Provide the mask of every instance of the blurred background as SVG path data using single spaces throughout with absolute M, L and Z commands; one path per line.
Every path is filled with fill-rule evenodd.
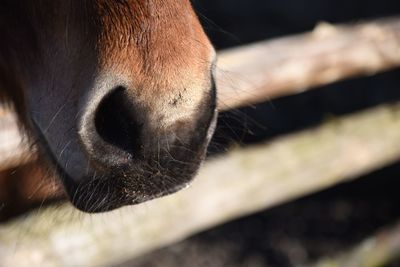
M 330 257 L 355 245 L 384 227 L 393 224 L 400 219 L 400 164 L 392 164 L 358 179 L 335 187 L 247 217 L 239 219 L 194 236 L 184 241 L 152 253 L 121 266 L 270 266 L 278 267 L 303 266 L 320 258 Z M 218 154 L 237 143 L 245 145 L 271 140 L 279 136 L 315 126 L 326 120 L 372 107 L 383 103 L 400 101 L 400 68 L 369 77 L 350 79 L 325 86 L 301 94 L 271 100 L 261 104 L 221 114 L 210 155 Z M 400 1 L 396 0 L 323 0 L 310 0 L 306 1 L 290 0 L 245 0 L 198 0 L 193 2 L 207 32 L 215 46 L 219 50 L 242 45 L 270 38 L 274 38 L 313 30 L 317 23 L 323 21 L 331 23 L 350 23 L 400 14 Z M 389 267 L 400 266 L 400 257 L 385 265 Z
M 180 242 L 169 245 L 120 264 L 110 265 L 121 267 L 222 267 L 288 267 L 299 266 L 392 267 L 400 266 L 400 227 L 394 227 L 400 223 L 400 157 L 395 163 L 383 164 L 362 176 L 318 192 L 295 199 L 251 215 L 242 217 L 196 234 Z M 238 147 L 249 147 L 278 140 L 287 136 L 294 136 L 305 130 L 309 130 L 358 112 L 362 112 L 381 105 L 387 105 L 400 102 L 400 69 L 393 69 L 370 76 L 347 79 L 297 94 L 272 99 L 263 103 L 224 112 L 220 114 L 215 135 L 210 146 L 208 160 L 213 160 Z M 336 24 L 351 24 L 400 15 L 400 0 L 306 0 L 192 0 L 194 7 L 208 35 L 218 51 L 250 44 L 255 42 L 274 39 L 312 31 L 321 22 Z M 65 232 L 52 230 L 50 226 L 43 226 L 39 220 L 39 229 L 34 229 L 35 211 L 32 219 L 27 215 L 15 224 L 0 224 L 0 267 L 2 267 L 2 252 L 12 260 L 28 255 L 46 263 L 46 256 L 50 262 L 60 256 L 46 253 L 72 251 L 62 256 L 66 266 L 79 266 L 80 255 L 100 254 L 114 256 L 106 248 L 122 246 L 134 246 L 142 240 L 130 240 L 128 244 L 113 244 L 103 232 L 112 232 L 122 224 L 111 224 L 124 217 L 123 212 L 101 217 L 77 214 L 69 207 L 65 216 L 65 209 L 60 208 L 61 214 L 54 215 L 52 210 L 42 216 L 53 226 L 67 228 Z M 32 165 L 6 171 L 4 176 L 12 174 L 22 180 L 38 174 L 32 174 Z M 25 227 L 12 236 L 18 237 L 14 244 L 1 236 L 21 226 Z M 371 262 L 365 261 L 363 252 L 372 247 L 379 252 Z M 143 212 L 148 212 L 151 223 L 152 206 L 145 204 L 143 209 L 139 212 L 133 206 L 127 213 Z M 98 239 L 84 235 L 94 225 L 93 232 L 100 233 Z M 133 228 L 144 221 L 129 222 L 124 225 Z M 341 258 L 337 261 L 338 255 L 350 255 L 351 260 Z M 44 248 L 36 250 L 36 237 Z M 10 250 L 1 250 L 5 239 Z M 42 196 L 33 204 L 42 206 Z M 93 241 L 98 248 L 91 250 L 89 244 Z M 161 214 L 168 219 L 177 214 Z M 69 228 L 68 222 L 79 222 Z M 385 253 L 380 253 L 380 242 Z M 320 259 L 331 259 L 320 263 Z M 77 235 L 69 235 L 68 230 Z M 99 266 L 94 263 L 88 266 Z M 125 235 L 122 230 L 118 234 Z

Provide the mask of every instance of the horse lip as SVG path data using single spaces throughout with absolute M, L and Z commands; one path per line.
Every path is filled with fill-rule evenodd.
M 207 147 L 215 130 L 217 121 L 218 111 L 215 109 L 209 123 L 203 142 L 202 148 L 198 153 L 198 164 L 196 168 L 188 172 L 186 176 L 180 179 L 180 182 L 158 190 L 141 192 L 129 192 L 122 180 L 124 179 L 123 175 L 123 171 L 114 173 L 115 177 L 112 178 L 113 174 L 105 170 L 102 165 L 98 166 L 91 161 L 93 170 L 100 174 L 104 172 L 104 179 L 93 182 L 89 178 L 90 174 L 82 177 L 81 182 L 76 182 L 71 179 L 65 169 L 56 162 L 59 170 L 60 176 L 64 177 L 63 181 L 71 202 L 77 208 L 82 211 L 94 213 L 110 211 L 128 205 L 138 204 L 161 197 L 169 195 L 187 187 L 194 178 L 206 154 Z M 92 183 L 90 192 L 81 191 L 86 185 Z M 118 169 L 124 166 L 128 168 L 133 166 L 131 164 L 125 165 L 115 166 Z M 131 163 L 140 168 L 141 161 Z M 109 188 L 109 192 L 100 190 L 99 188 Z M 131 179 L 136 180 L 133 176 Z
M 137 204 L 174 193 L 188 186 L 193 179 L 201 163 L 205 156 L 205 152 L 215 130 L 217 121 L 218 111 L 214 108 L 213 112 L 208 122 L 209 124 L 205 130 L 206 132 L 203 141 L 203 152 L 199 151 L 198 158 L 198 164 L 195 170 L 188 172 L 186 176 L 179 181 L 181 182 L 164 189 L 161 191 L 149 192 L 130 196 L 122 192 L 123 184 L 115 184 L 115 181 L 109 177 L 97 182 L 92 182 L 88 175 L 77 181 L 73 179 L 64 167 L 60 163 L 52 152 L 42 133 L 35 122 L 34 125 L 40 138 L 42 147 L 47 150 L 47 154 L 55 167 L 59 176 L 63 182 L 64 187 L 71 202 L 75 207 L 82 211 L 95 213 L 109 211 L 128 205 Z M 78 191 L 88 183 L 92 183 L 93 187 L 94 190 L 86 193 Z M 103 186 L 104 186 L 111 191 L 107 192 L 97 189 Z M 103 172 L 96 167 L 97 171 Z M 88 202 L 88 197 L 91 198 Z
M 162 197 L 170 195 L 176 192 L 188 187 L 191 181 L 188 181 L 181 184 L 178 184 L 166 190 L 155 193 L 148 194 L 144 193 L 132 193 L 125 189 L 124 188 L 123 192 L 117 190 L 104 195 L 100 192 L 96 192 L 97 194 L 97 199 L 101 200 L 94 200 L 93 203 L 88 203 L 88 200 L 85 196 L 83 199 L 78 197 L 74 197 L 70 198 L 72 204 L 77 208 L 82 211 L 92 213 L 107 212 L 124 206 L 141 204 L 142 203 Z M 77 189 L 79 186 L 75 188 L 75 193 Z M 118 199 L 118 202 L 112 201 Z M 111 182 L 107 180 L 103 182 Z M 98 185 L 94 185 L 95 187 Z

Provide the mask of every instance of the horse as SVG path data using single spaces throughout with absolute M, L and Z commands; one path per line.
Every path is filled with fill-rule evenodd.
M 104 212 L 128 205 L 136 204 L 173 193 L 187 186 L 192 180 L 205 157 L 206 151 L 215 127 L 217 114 L 216 103 L 216 90 L 213 78 L 216 54 L 188 0 L 4 0 L 0 4 L 0 32 L 4 38 L 0 45 L 0 96 L 3 103 L 8 103 L 16 112 L 22 129 L 45 158 L 46 165 L 55 170 L 71 203 L 77 208 L 85 212 Z

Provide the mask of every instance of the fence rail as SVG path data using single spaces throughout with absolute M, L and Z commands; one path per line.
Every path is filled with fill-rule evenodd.
M 192 186 L 184 191 L 141 205 L 126 208 L 110 213 L 95 215 L 82 214 L 68 204 L 40 209 L 25 217 L 0 226 L 0 267 L 17 266 L 108 266 L 182 239 L 192 234 L 232 219 L 332 186 L 396 161 L 400 158 L 400 104 L 388 104 L 327 122 L 315 128 L 280 138 L 268 143 L 248 148 L 238 148 L 221 157 L 209 159 L 204 165 Z M 221 52 L 217 75 L 219 91 L 219 105 L 222 110 L 254 103 L 274 97 L 301 92 L 314 86 L 331 82 L 356 75 L 368 75 L 400 65 L 400 17 L 359 24 L 337 27 L 329 25 L 321 26 L 311 33 L 269 41 Z M 19 146 L 18 156 L 30 155 L 26 147 Z M 0 128 L 6 130 L 8 126 L 0 122 Z M 20 136 L 9 137 L 12 143 Z

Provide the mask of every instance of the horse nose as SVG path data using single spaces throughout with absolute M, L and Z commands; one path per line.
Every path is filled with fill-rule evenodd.
M 139 117 L 132 102 L 128 96 L 126 88 L 121 86 L 112 90 L 104 96 L 90 114 L 87 114 L 87 118 L 81 126 L 81 137 L 88 153 L 96 159 L 106 164 L 107 166 L 125 164 L 134 157 L 139 156 L 141 134 L 143 124 L 138 121 Z
M 104 98 L 100 103 L 96 111 L 94 118 L 96 131 L 100 138 L 107 143 L 125 152 L 132 154 L 137 150 L 140 128 L 133 105 L 126 96 L 125 91 L 123 87 L 119 87 L 104 97 Z
M 93 167 L 100 171 L 117 168 L 133 169 L 141 164 L 156 164 L 160 161 L 170 161 L 174 158 L 186 160 L 186 156 L 196 158 L 203 153 L 207 139 L 207 132 L 215 110 L 210 103 L 214 103 L 214 98 L 208 97 L 191 109 L 202 112 L 196 112 L 189 110 L 180 110 L 180 106 L 165 97 L 151 95 L 147 98 L 134 97 L 132 90 L 123 86 L 113 87 L 102 95 L 94 96 L 92 103 L 84 113 L 80 122 L 79 136 L 85 152 Z

